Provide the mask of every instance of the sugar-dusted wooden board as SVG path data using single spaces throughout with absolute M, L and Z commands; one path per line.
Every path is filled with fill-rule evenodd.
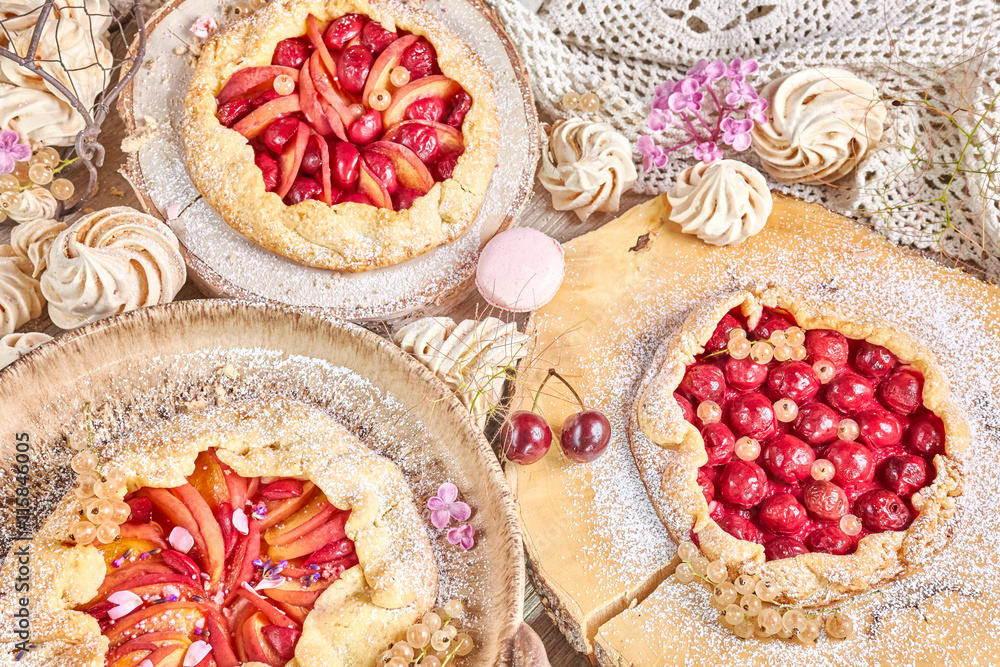
M 591 464 L 572 464 L 554 447 L 540 463 L 526 467 L 507 464 L 507 474 L 516 496 L 535 586 L 571 643 L 606 665 L 733 664 L 995 664 L 1000 660 L 1000 619 L 983 613 L 1000 606 L 1000 589 L 993 583 L 1000 546 L 1000 492 L 992 482 L 1000 471 L 1000 289 L 897 248 L 852 221 L 792 198 L 777 196 L 766 230 L 738 247 L 720 248 L 705 245 L 667 220 L 668 204 L 660 197 L 627 212 L 617 220 L 566 245 L 567 274 L 558 296 L 531 317 L 534 351 L 527 371 L 520 375 L 518 401 L 525 410 L 550 365 L 569 377 L 589 405 L 606 411 L 615 431 L 606 456 Z M 750 284 L 777 284 L 808 301 L 861 321 L 883 321 L 932 347 L 952 383 L 955 402 L 967 412 L 974 442 L 967 463 L 966 495 L 959 499 L 954 539 L 936 560 L 853 605 L 863 638 L 809 649 L 777 642 L 742 642 L 721 626 L 708 604 L 708 590 L 679 586 L 666 577 L 674 567 L 675 550 L 658 521 L 628 447 L 626 430 L 636 387 L 656 347 L 678 327 L 693 306 L 702 299 Z M 538 402 L 558 436 L 563 419 L 578 408 L 550 381 Z

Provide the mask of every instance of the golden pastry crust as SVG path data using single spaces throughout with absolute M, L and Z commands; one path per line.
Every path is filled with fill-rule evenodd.
M 438 573 L 425 526 L 405 478 L 393 462 L 372 452 L 346 429 L 321 411 L 283 398 L 264 403 L 254 401 L 235 403 L 163 421 L 104 447 L 101 456 L 126 474 L 130 491 L 143 486 L 167 488 L 178 486 L 193 472 L 197 453 L 214 447 L 219 458 L 240 475 L 295 477 L 313 481 L 335 507 L 352 510 L 344 531 L 354 541 L 359 563 L 323 592 L 305 621 L 290 667 L 373 665 L 377 654 L 436 604 Z M 45 663 L 69 666 L 104 665 L 108 644 L 93 616 L 72 609 L 95 597 L 106 571 L 102 554 L 92 546 L 70 546 L 64 543 L 78 517 L 79 502 L 71 490 L 35 536 L 32 546 L 31 600 L 33 656 L 47 656 Z M 12 590 L 18 567 L 17 558 L 8 556 L 0 573 L 0 580 Z M 11 615 L 18 601 L 0 598 L 0 611 Z
M 491 74 L 480 57 L 428 12 L 394 0 L 278 0 L 224 31 L 204 45 L 187 94 L 183 136 L 191 178 L 208 203 L 235 229 L 267 249 L 313 267 L 358 272 L 399 263 L 456 239 L 475 220 L 495 167 L 499 132 Z M 437 183 L 409 209 L 397 211 L 352 203 L 330 206 L 312 199 L 287 207 L 276 194 L 266 192 L 261 172 L 254 164 L 254 152 L 242 135 L 219 124 L 215 97 L 234 72 L 245 67 L 269 65 L 276 44 L 283 39 L 302 36 L 309 13 L 323 23 L 349 13 L 364 14 L 391 30 L 397 27 L 427 38 L 436 49 L 441 72 L 459 83 L 474 100 L 462 126 L 465 148 L 451 179 Z
M 689 315 L 677 335 L 661 345 L 639 387 L 633 415 L 633 426 L 663 450 L 652 457 L 632 441 L 632 450 L 640 467 L 658 471 L 661 489 L 647 489 L 657 512 L 675 541 L 687 540 L 691 530 L 698 535 L 701 550 L 711 560 L 722 559 L 733 572 L 770 576 L 777 581 L 783 603 L 825 604 L 865 591 L 917 567 L 951 538 L 944 524 L 954 510 L 953 496 L 961 495 L 963 485 L 961 459 L 969 444 L 968 425 L 951 402 L 948 382 L 931 352 L 904 334 L 878 324 L 852 322 L 835 315 L 821 304 L 802 305 L 777 288 L 735 292 L 703 304 Z M 913 505 L 920 512 L 907 530 L 864 536 L 853 555 L 810 553 L 787 559 L 765 562 L 764 546 L 728 535 L 709 515 L 708 506 L 697 480 L 698 469 L 707 462 L 705 443 L 698 429 L 686 421 L 673 396 L 688 366 L 695 361 L 724 315 L 738 306 L 754 328 L 765 306 L 788 311 L 802 329 L 834 329 L 853 339 L 862 339 L 885 347 L 924 375 L 923 405 L 943 419 L 947 452 L 932 459 L 938 474 L 933 483 L 913 496 Z

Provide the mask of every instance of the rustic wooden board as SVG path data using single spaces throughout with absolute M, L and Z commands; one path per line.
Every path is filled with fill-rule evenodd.
M 540 463 L 526 467 L 508 464 L 506 472 L 516 497 L 535 588 L 573 645 L 604 665 L 729 664 L 783 663 L 785 654 L 765 658 L 757 644 L 744 644 L 722 628 L 711 611 L 692 617 L 692 596 L 701 596 L 707 610 L 708 591 L 683 588 L 666 578 L 676 563 L 673 542 L 660 539 L 660 527 L 625 438 L 634 389 L 658 343 L 675 330 L 694 304 L 706 297 L 753 282 L 772 283 L 829 302 L 861 319 L 886 321 L 934 348 L 951 379 L 976 380 L 955 392 L 959 405 L 976 405 L 972 432 L 980 438 L 979 454 L 998 459 L 994 418 L 1000 402 L 994 355 L 970 349 L 968 330 L 985 338 L 972 344 L 997 348 L 1000 290 L 887 243 L 858 224 L 813 205 L 778 195 L 766 230 L 739 247 L 721 249 L 705 245 L 666 220 L 668 204 L 660 197 L 632 210 L 614 222 L 566 244 L 567 276 L 556 298 L 533 315 L 529 328 L 536 341 L 530 369 L 519 378 L 519 404 L 526 410 L 549 365 L 570 377 L 588 404 L 601 408 L 610 417 L 615 433 L 607 454 L 593 464 L 572 464 L 554 447 Z M 899 664 L 918 654 L 929 664 L 996 660 L 997 643 L 989 640 L 974 648 L 961 638 L 988 605 L 1000 602 L 996 587 L 983 588 L 977 574 L 948 570 L 947 590 L 931 590 L 888 614 L 881 608 L 879 636 L 896 640 L 864 643 L 854 663 Z M 986 534 L 1000 529 L 994 514 L 970 511 L 982 525 L 964 527 L 946 551 L 949 561 L 980 562 Z M 558 435 L 562 420 L 577 409 L 565 393 L 549 383 L 538 404 Z M 819 664 L 821 656 L 793 646 L 786 653 L 801 664 Z M 827 641 L 822 664 L 849 664 L 837 650 Z M 859 606 L 863 628 L 870 626 L 875 603 Z M 919 619 L 934 619 L 931 633 Z

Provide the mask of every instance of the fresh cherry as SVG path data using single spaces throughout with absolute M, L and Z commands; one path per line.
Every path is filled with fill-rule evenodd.
M 263 93 L 251 99 L 251 106 L 255 109 L 281 96 L 272 87 Z
M 280 154 L 283 150 L 284 146 L 297 131 L 300 121 L 292 117 L 281 118 L 271 123 L 264 132 L 264 142 L 267 147 L 276 154 Z
M 337 78 L 342 88 L 349 93 L 361 93 L 364 89 L 367 78 L 375 58 L 371 50 L 361 45 L 354 45 L 346 49 L 337 61 Z
M 824 444 L 836 439 L 838 427 L 841 418 L 833 409 L 823 403 L 815 402 L 809 402 L 799 408 L 799 413 L 793 425 L 794 432 L 805 441 L 814 446 Z
M 320 172 L 323 164 L 321 151 L 318 144 L 319 141 L 326 141 L 320 137 L 313 135 L 307 144 L 300 167 L 301 171 L 309 176 L 316 177 Z
M 862 410 L 871 403 L 874 395 L 874 389 L 870 381 L 853 372 L 845 372 L 836 376 L 827 384 L 826 395 L 827 402 L 834 408 L 844 414 L 853 414 Z
M 890 409 L 900 414 L 907 415 L 916 411 L 921 405 L 921 399 L 923 387 L 923 377 L 919 372 L 912 370 L 898 370 L 883 381 L 880 387 L 880 398 L 883 404 Z
M 441 122 L 445 117 L 447 109 L 445 101 L 439 97 L 425 97 L 410 104 L 407 108 L 404 114 L 405 119 L 410 120 L 424 120 L 436 122 Z
M 754 463 L 740 460 L 736 460 L 727 463 L 716 483 L 717 492 L 725 502 L 742 509 L 749 509 L 762 501 L 767 492 L 767 479 L 763 469 Z
M 447 180 L 452 178 L 457 162 L 461 155 L 458 151 L 451 152 L 442 154 L 432 170 L 436 178 L 441 181 Z
M 276 160 L 269 154 L 263 151 L 255 153 L 255 165 L 261 170 L 266 192 L 270 192 L 274 190 L 277 185 L 279 178 L 279 166 Z
M 410 74 L 410 82 L 430 75 L 434 73 L 436 58 L 436 53 L 432 45 L 424 39 L 420 38 L 409 47 L 405 51 L 401 59 L 400 64 L 408 70 Z
M 909 449 L 926 456 L 932 456 L 945 453 L 945 435 L 943 421 L 936 414 L 928 413 L 914 420 L 911 424 L 906 435 L 906 443 Z
M 369 49 L 376 54 L 380 54 L 394 41 L 399 37 L 398 33 L 388 31 L 380 24 L 374 21 L 371 21 L 363 27 L 361 34 L 361 44 Z
M 859 439 L 864 443 L 873 448 L 883 448 L 897 445 L 902 440 L 903 426 L 899 418 L 879 407 L 879 408 L 865 410 L 856 415 L 855 419 L 859 426 Z
M 134 497 L 126 501 L 131 509 L 130 521 L 138 523 L 149 523 L 152 519 L 153 506 L 151 500 L 145 497 Z
M 873 479 L 875 472 L 875 466 L 871 451 L 858 442 L 839 440 L 829 446 L 824 453 L 824 457 L 833 463 L 835 469 L 834 482 L 844 487 L 850 488 L 866 484 Z
M 760 523 L 765 531 L 778 534 L 789 534 L 798 532 L 805 524 L 808 518 L 805 508 L 789 493 L 778 493 L 764 501 L 760 507 L 759 518 Z
M 418 190 L 412 188 L 400 187 L 396 193 L 392 197 L 394 209 L 398 211 L 410 209 L 416 199 L 426 194 Z
M 849 505 L 847 497 L 843 489 L 832 482 L 813 480 L 803 487 L 803 503 L 811 515 L 820 520 L 831 521 L 839 520 L 843 516 L 848 513 Z
M 740 515 L 733 513 L 727 513 L 715 522 L 726 532 L 738 539 L 759 543 L 763 540 L 760 531 L 749 521 Z
M 851 549 L 853 545 L 853 539 L 841 530 L 839 526 L 835 525 L 829 525 L 818 529 L 810 533 L 806 538 L 805 544 L 811 551 L 815 552 L 842 555 L 848 553 Z
M 797 325 L 791 317 L 777 311 L 771 310 L 765 310 L 752 333 L 756 339 L 763 340 L 768 339 L 774 332 L 779 330 L 784 331 Z
M 231 127 L 250 112 L 251 108 L 251 104 L 249 100 L 243 99 L 237 99 L 226 103 L 219 108 L 217 114 L 220 123 L 226 127 Z
M 718 367 L 708 364 L 695 364 L 688 368 L 678 388 L 680 392 L 691 399 L 693 406 L 706 401 L 713 401 L 722 405 L 725 394 L 725 377 L 722 371 Z
M 808 330 L 806 334 L 806 347 L 809 361 L 814 362 L 821 360 L 827 360 L 839 369 L 847 364 L 849 355 L 849 345 L 845 336 L 838 332 L 830 330 Z
M 917 491 L 927 485 L 929 481 L 928 468 L 926 461 L 922 457 L 906 454 L 889 456 L 881 465 L 879 471 L 880 480 L 890 490 L 902 498 L 908 499 Z
M 729 340 L 729 332 L 733 329 L 742 327 L 738 320 L 727 312 L 720 321 L 712 335 L 704 347 L 706 353 L 718 352 L 726 348 Z
M 289 205 L 294 205 L 299 203 L 308 199 L 318 199 L 322 193 L 322 186 L 314 179 L 303 176 L 297 176 L 284 200 Z
M 396 170 L 391 161 L 386 157 L 380 153 L 372 151 L 366 151 L 362 158 L 371 173 L 383 184 L 390 195 L 394 194 L 398 188 L 398 184 Z
M 689 401 L 679 393 L 675 392 L 673 396 L 682 412 L 682 415 L 685 421 L 692 423 L 695 421 L 696 414 L 694 409 Z
M 815 458 L 815 453 L 811 447 L 801 440 L 791 435 L 785 434 L 776 437 L 767 444 L 763 451 L 763 464 L 773 477 L 787 484 L 793 484 L 807 479 L 810 475 L 810 471 Z
M 611 432 L 610 422 L 601 412 L 594 410 L 583 410 L 567 417 L 563 423 L 561 435 L 561 443 L 564 454 L 571 460 L 577 462 L 589 462 L 595 460 L 603 454 L 609 443 Z
M 425 125 L 406 125 L 401 127 L 394 141 L 411 149 L 424 164 L 430 164 L 438 157 L 440 150 L 437 133 L 434 129 Z
M 713 483 L 703 471 L 699 470 L 697 478 L 697 483 L 702 489 L 706 502 L 709 503 L 713 501 L 715 492 Z
M 798 404 L 810 401 L 818 394 L 820 387 L 819 381 L 810 365 L 800 361 L 786 361 L 772 370 L 767 381 L 771 396 L 776 400 L 780 398 L 790 398 Z
M 461 126 L 468 112 L 471 109 L 472 99 L 464 90 L 457 93 L 453 99 L 452 106 L 445 123 L 450 126 L 457 128 Z
M 522 465 L 532 464 L 543 458 L 550 448 L 552 440 L 552 432 L 546 420 L 540 416 L 532 412 L 522 410 L 511 413 L 501 428 L 500 437 L 502 454 L 509 460 Z
M 737 437 L 748 436 L 759 440 L 772 436 L 776 429 L 776 424 L 773 406 L 771 402 L 759 392 L 750 392 L 735 397 L 730 404 L 726 415 L 729 426 Z
M 758 364 L 748 357 L 740 359 L 729 357 L 725 363 L 724 370 L 725 379 L 729 385 L 740 391 L 747 391 L 755 389 L 763 384 L 768 378 L 768 367 L 763 364 Z
M 346 44 L 360 34 L 365 23 L 365 19 L 362 15 L 356 14 L 347 14 L 337 19 L 330 24 L 325 33 L 323 38 L 326 45 L 329 49 L 336 51 L 342 50 Z
M 300 69 L 306 60 L 311 54 L 312 48 L 307 39 L 299 38 L 291 38 L 280 41 L 277 45 L 273 54 L 271 64 L 287 67 L 295 69 Z
M 906 505 L 899 496 L 891 491 L 880 489 L 873 489 L 860 496 L 856 502 L 856 512 L 865 528 L 873 532 L 897 531 L 906 528 L 912 520 L 911 514 Z
M 350 127 L 349 132 L 349 136 L 352 142 L 356 144 L 366 144 L 376 140 L 382 129 L 382 117 L 380 112 L 374 109 L 370 109 L 364 114 L 355 120 Z
M 879 378 L 888 374 L 897 363 L 897 358 L 886 348 L 863 340 L 858 346 L 854 358 L 854 367 L 862 374 L 871 378 Z
M 345 195 L 340 201 L 340 203 L 353 203 L 366 205 L 370 206 L 373 205 L 372 201 L 365 193 L 356 192 Z
M 790 558 L 810 552 L 802 541 L 791 537 L 777 537 L 767 542 L 765 546 L 765 556 L 768 561 Z
M 290 660 L 294 655 L 294 649 L 302 633 L 299 629 L 292 627 L 287 627 L 276 625 L 266 625 L 260 631 L 263 636 L 282 660 Z
M 736 438 L 728 427 L 721 423 L 711 423 L 703 426 L 701 430 L 708 459 L 707 465 L 712 466 L 727 463 L 732 457 L 734 450 Z
M 340 141 L 332 145 L 331 156 L 333 182 L 341 189 L 346 190 L 353 189 L 354 185 L 358 178 L 360 167 L 360 155 L 358 150 L 352 143 Z

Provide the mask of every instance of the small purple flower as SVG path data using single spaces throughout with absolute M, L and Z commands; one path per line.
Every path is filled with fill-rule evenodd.
M 736 79 L 731 82 L 730 87 L 730 92 L 726 97 L 726 103 L 733 107 L 737 107 L 745 103 L 751 103 L 760 98 L 752 86 L 742 79 Z
M 430 498 L 427 502 L 427 506 L 431 511 L 431 522 L 437 529 L 442 530 L 449 524 L 452 518 L 460 522 L 467 520 L 471 515 L 471 509 L 468 504 L 458 501 L 458 489 L 453 483 L 444 483 L 439 487 L 437 496 Z
M 449 543 L 455 545 L 460 545 L 465 550 L 471 549 L 475 543 L 474 536 L 475 530 L 471 524 L 464 524 L 462 526 L 450 529 L 447 534 L 446 538 Z
M 722 140 L 727 144 L 739 151 L 743 151 L 750 147 L 751 142 L 750 133 L 754 124 L 753 120 L 747 118 L 740 120 L 729 117 L 723 120 L 719 128 L 723 130 Z
M 664 168 L 668 161 L 668 155 L 660 146 L 656 145 L 651 136 L 643 135 L 638 140 L 636 145 L 637 149 L 643 156 L 643 163 L 644 171 L 651 171 L 654 167 L 660 169 Z
M 686 110 L 699 111 L 701 108 L 701 102 L 704 95 L 698 89 L 700 86 L 698 82 L 691 78 L 685 78 L 678 83 L 668 97 L 668 106 L 671 111 L 676 112 L 681 112 Z
M 764 124 L 768 122 L 768 115 L 765 113 L 768 107 L 768 101 L 762 98 L 758 98 L 749 104 L 746 110 L 747 117 L 749 118 L 758 124 Z
M 675 86 L 675 81 L 669 80 L 654 87 L 654 98 L 666 98 L 672 93 Z
M 706 59 L 701 59 L 695 66 L 688 70 L 687 76 L 692 78 L 702 85 L 714 83 L 720 79 L 725 75 L 727 70 L 726 65 L 723 61 L 716 60 L 709 63 Z
M 697 159 L 703 162 L 709 163 L 722 158 L 722 154 L 721 150 L 717 144 L 713 142 L 706 141 L 698 144 L 693 151 L 693 156 Z
M 259 520 L 265 520 L 267 513 L 267 508 L 262 504 L 253 508 L 252 517 Z
M 672 124 L 673 118 L 672 114 L 668 111 L 654 107 L 651 112 L 648 121 L 648 126 L 650 130 L 657 132 L 665 130 Z
M 725 72 L 726 77 L 734 80 L 742 78 L 758 71 L 759 67 L 755 60 L 750 59 L 745 61 L 739 56 L 730 61 L 729 65 Z
M 15 163 L 28 160 L 31 156 L 32 152 L 30 146 L 19 143 L 19 136 L 16 131 L 5 129 L 0 132 L 0 174 L 4 174 L 11 173 L 15 168 Z

